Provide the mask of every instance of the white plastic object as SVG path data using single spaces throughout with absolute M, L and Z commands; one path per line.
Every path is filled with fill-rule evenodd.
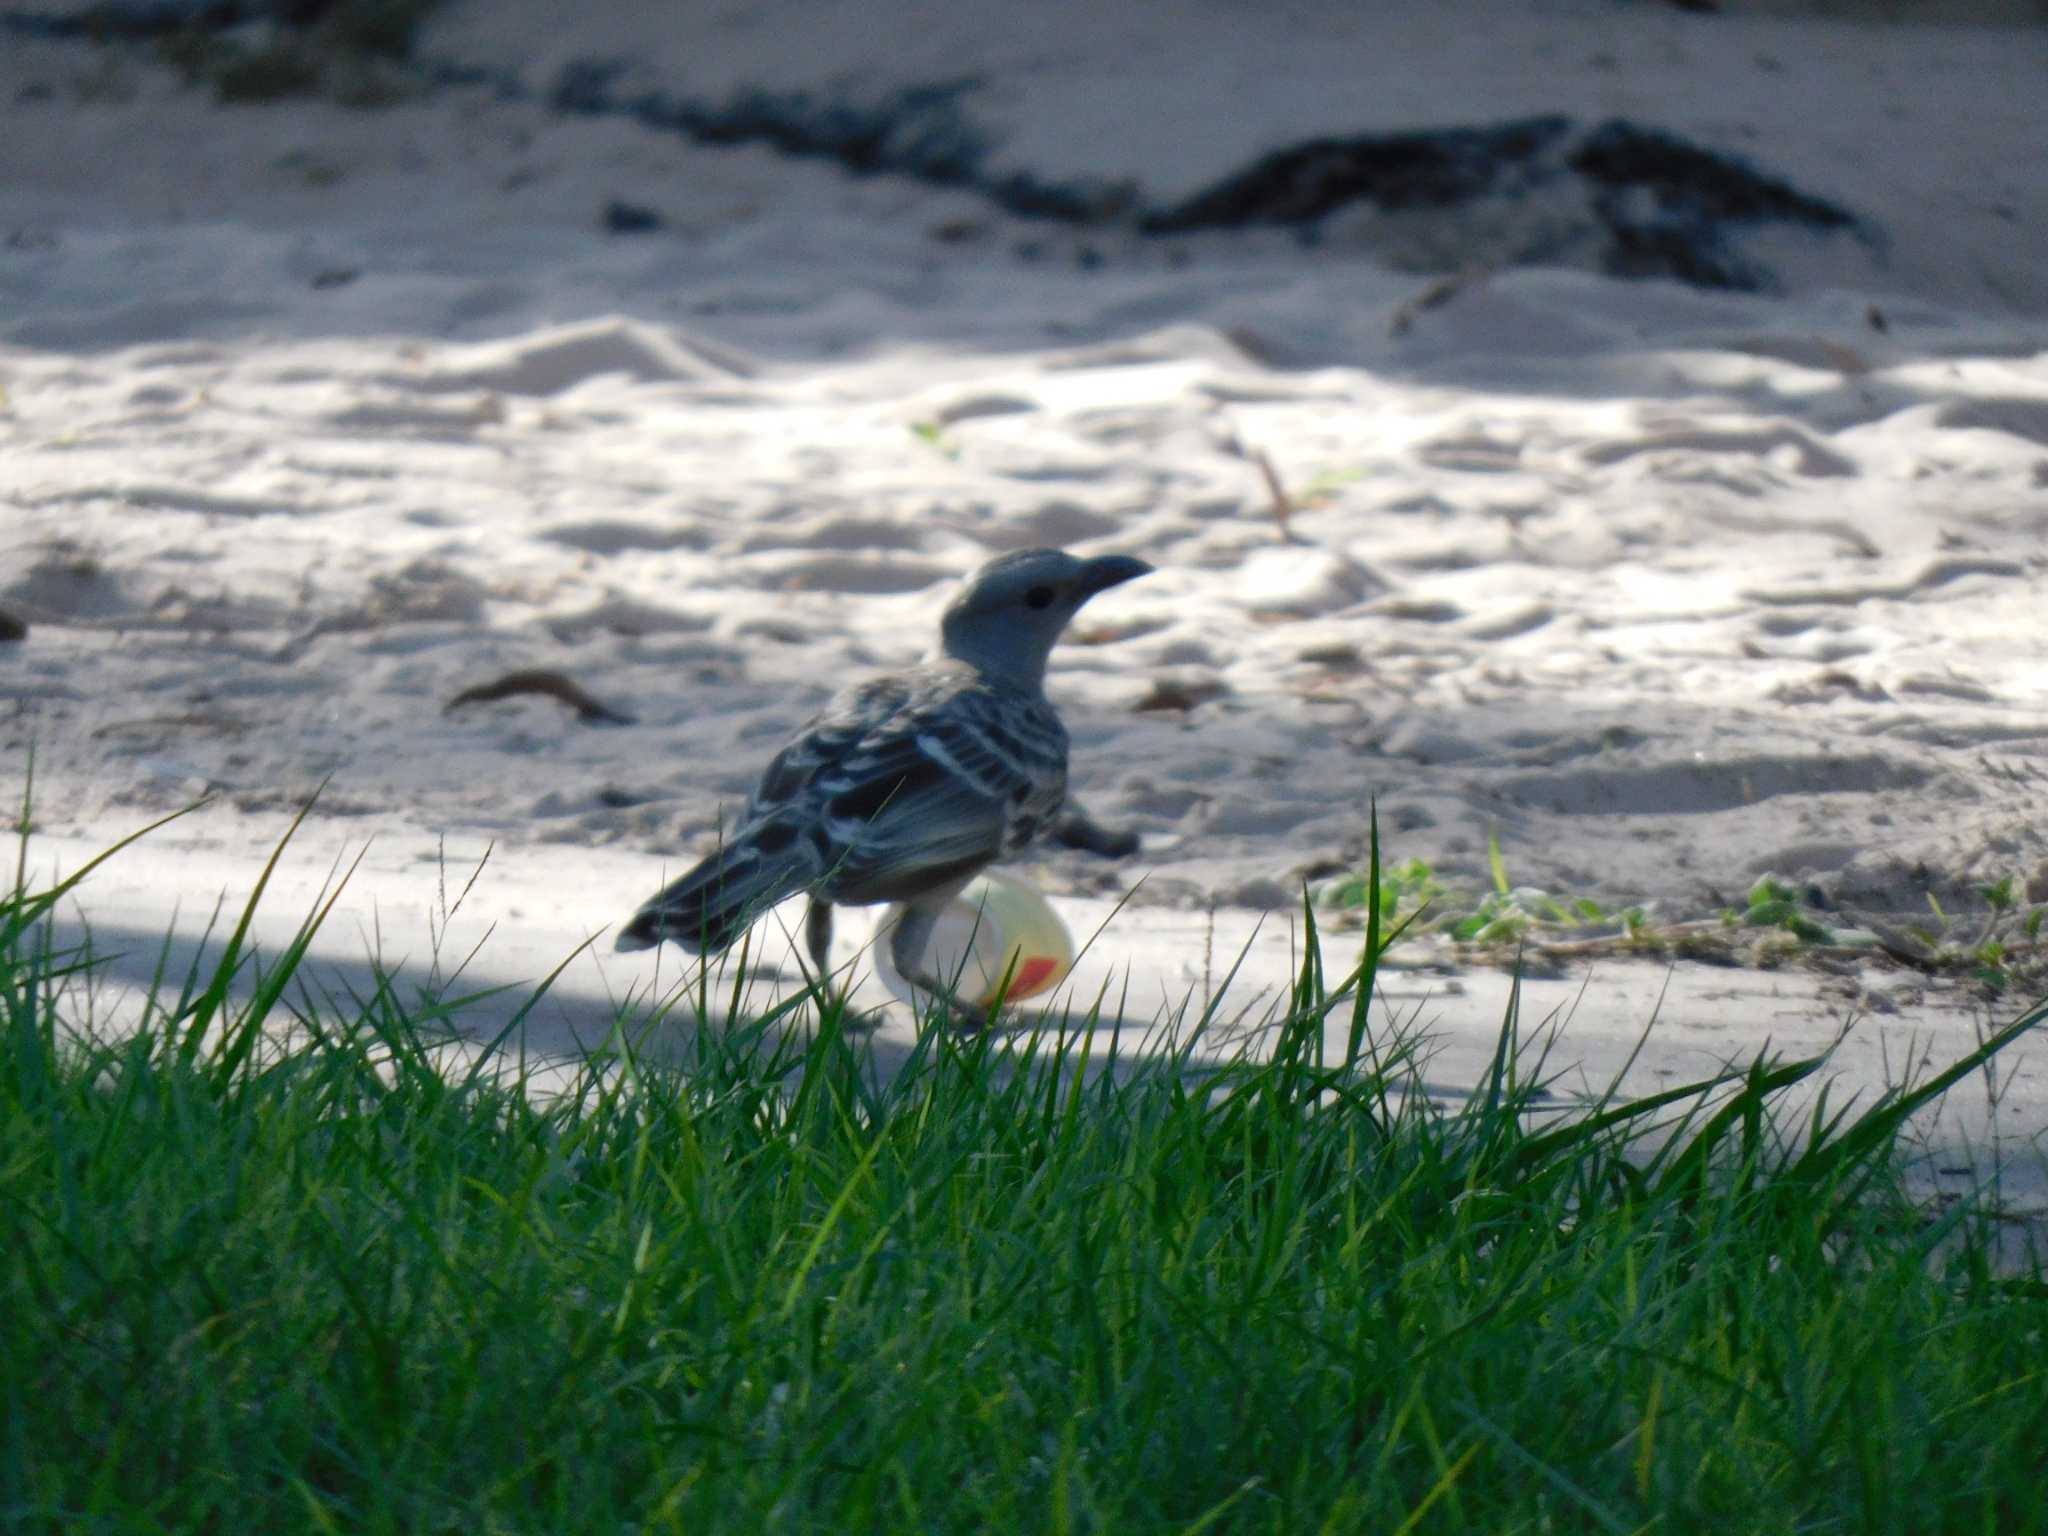
M 1046 993 L 1066 978 L 1076 957 L 1071 933 L 1042 893 L 1016 876 L 992 871 L 977 877 L 950 901 L 935 922 L 921 965 L 931 977 L 955 987 L 960 1000 L 982 1009 L 994 1004 L 1000 991 L 1006 1001 L 1015 1002 Z M 926 995 L 897 973 L 890 950 L 895 927 L 905 908 L 893 903 L 877 922 L 872 953 L 877 974 L 892 995 L 916 1007 L 929 1003 Z M 1011 979 L 1007 991 L 1001 986 L 1006 975 Z

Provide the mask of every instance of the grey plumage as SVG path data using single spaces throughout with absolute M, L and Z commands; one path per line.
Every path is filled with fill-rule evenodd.
M 972 667 L 950 659 L 870 681 L 838 697 L 771 761 L 728 843 L 643 908 L 619 939 L 624 948 L 671 938 L 694 950 L 717 952 L 732 943 L 759 912 L 801 889 L 849 905 L 908 899 L 961 864 L 971 872 L 1026 845 L 1064 799 L 1067 741 L 1059 720 L 1042 696 L 985 681 Z
M 945 990 L 921 970 L 922 951 L 937 911 L 983 867 L 1024 848 L 1053 820 L 1065 799 L 1068 742 L 1064 728 L 1042 691 L 1050 648 L 1073 615 L 1093 595 L 1151 570 L 1128 556 L 1080 560 L 1054 549 L 1001 557 L 980 569 L 942 617 L 940 660 L 863 683 L 838 697 L 771 761 L 729 842 L 642 907 L 618 935 L 618 949 L 642 949 L 671 938 L 695 952 L 718 952 L 733 943 L 759 913 L 798 891 L 811 893 L 808 945 L 821 974 L 825 970 L 833 904 L 907 903 L 891 952 L 900 974 L 936 992 Z

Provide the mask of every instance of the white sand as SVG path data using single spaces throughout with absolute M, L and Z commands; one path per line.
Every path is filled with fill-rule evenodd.
M 804 7 L 805 26 L 724 25 L 665 39 L 650 7 L 611 6 L 575 51 L 631 50 L 653 78 L 872 86 L 971 72 L 1007 163 L 1190 188 L 1291 137 L 1556 111 L 1630 115 L 1756 159 L 1880 224 L 1887 249 L 1784 245 L 1785 297 L 1724 296 L 1563 270 L 1498 272 L 1393 332 L 1426 279 L 1273 237 L 1083 238 L 993 213 L 973 197 L 453 91 L 373 115 L 317 104 L 221 109 L 134 56 L 8 39 L 0 72 L 0 603 L 33 628 L 0 652 L 0 795 L 36 748 L 36 858 L 56 867 L 205 791 L 217 802 L 86 889 L 83 913 L 137 943 L 249 879 L 293 804 L 329 784 L 290 865 L 301 885 L 374 838 L 356 922 L 375 908 L 387 951 L 422 953 L 435 850 L 493 860 L 465 910 L 492 932 L 475 974 L 536 977 L 708 845 L 770 751 L 837 684 L 923 653 L 947 583 L 995 552 L 1044 542 L 1142 553 L 1161 573 L 1093 605 L 1053 668 L 1082 804 L 1145 840 L 1121 865 L 1055 850 L 1029 864 L 1080 930 L 1136 887 L 1090 961 L 1133 976 L 1133 1028 L 1204 976 L 1204 951 L 1297 900 L 1302 878 L 1358 863 L 1375 795 L 1391 858 L 1426 858 L 1453 887 L 1485 889 L 1490 828 L 1516 881 L 1685 918 L 1713 913 L 1770 870 L 1866 920 L 1923 921 L 1927 895 L 1981 913 L 1974 886 L 2011 873 L 2048 900 L 2048 657 L 2039 620 L 2048 498 L 2048 156 L 2041 156 L 2043 32 L 1688 17 L 1661 7 L 1505 7 L 1455 27 L 1424 6 L 1370 39 L 1312 7 L 1246 41 L 1243 7 L 1055 8 L 1030 36 L 963 5 L 941 26 L 885 26 L 872 6 Z M 1642 1073 L 1857 1028 L 1842 1058 L 1859 1082 L 1881 1082 L 1903 1030 L 1947 1060 L 1985 1019 L 1972 989 L 1873 965 L 1833 978 L 1679 968 Z M 429 47 L 545 82 L 562 50 L 513 4 L 455 11 Z M 1653 972 L 1598 969 L 1565 1042 L 1597 1075 L 1648 1018 Z M 592 728 L 544 698 L 442 710 L 454 693 L 522 666 L 560 669 L 639 723 Z M 1469 1078 L 1501 1015 L 1497 973 L 1479 969 L 1430 1004 L 1450 1079 Z M 579 960 L 577 1029 L 653 975 L 646 956 Z M 2048 1125 L 2039 1050 L 2016 1052 L 2008 1108 Z M 1249 450 L 1267 454 L 1302 504 L 1281 542 Z M 615 196 L 659 210 L 662 232 L 607 238 L 596 215 Z M 1249 972 L 1245 1001 L 1285 976 L 1285 910 Z

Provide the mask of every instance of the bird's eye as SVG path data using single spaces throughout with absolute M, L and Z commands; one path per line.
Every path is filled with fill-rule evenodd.
M 1052 587 L 1044 585 L 1031 587 L 1026 593 L 1024 599 L 1027 606 L 1034 609 L 1045 609 L 1051 605 L 1056 595 Z

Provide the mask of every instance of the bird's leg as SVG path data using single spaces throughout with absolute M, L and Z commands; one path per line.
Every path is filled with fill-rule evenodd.
M 821 984 L 829 974 L 829 960 L 833 926 L 833 908 L 831 903 L 813 895 L 808 904 L 805 923 L 806 941 L 815 977 Z
M 813 895 L 808 902 L 805 923 L 806 946 L 812 963 L 812 978 L 817 989 L 819 1004 L 822 1010 L 834 994 L 844 1004 L 847 994 L 833 987 L 830 966 L 830 952 L 833 927 L 833 903 Z M 846 986 L 850 992 L 851 978 L 849 973 Z M 860 1017 L 849 1013 L 849 1019 Z
M 985 1029 L 989 1022 L 988 1015 L 982 1010 L 957 999 L 951 982 L 933 976 L 923 967 L 924 956 L 941 907 L 914 904 L 907 906 L 895 924 L 891 940 L 890 955 L 898 975 L 916 987 L 941 1000 L 952 1014 L 970 1029 Z

